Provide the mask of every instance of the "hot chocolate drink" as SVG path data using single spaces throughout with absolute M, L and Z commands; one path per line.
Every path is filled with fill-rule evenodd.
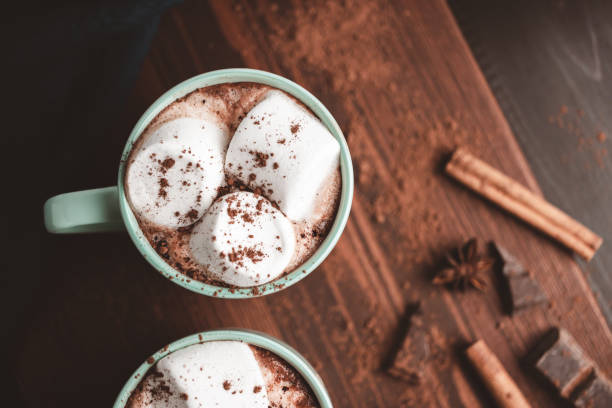
M 190 346 L 170 354 L 159 361 L 152 367 L 132 394 L 127 404 L 127 408 L 198 407 L 241 407 L 307 408 L 319 406 L 309 386 L 299 373 L 281 358 L 266 350 L 240 341 L 212 341 Z
M 228 83 L 199 89 L 173 102 L 154 118 L 136 141 L 129 156 L 124 183 L 128 200 L 142 230 L 152 246 L 169 265 L 193 279 L 227 287 L 252 287 L 272 281 L 296 268 L 313 254 L 326 236 L 337 211 L 342 186 L 339 165 L 340 145 L 318 118 L 297 100 L 283 91 L 257 83 Z

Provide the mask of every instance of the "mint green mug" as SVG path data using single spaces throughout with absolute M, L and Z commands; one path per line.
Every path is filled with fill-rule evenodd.
M 310 387 L 321 408 L 333 408 L 332 403 L 321 378 L 307 360 L 291 347 L 283 342 L 268 335 L 254 331 L 241 329 L 225 329 L 201 332 L 183 338 L 172 343 L 158 351 L 148 358 L 131 376 L 120 392 L 112 408 L 124 408 L 130 396 L 152 365 L 167 355 L 180 349 L 196 344 L 211 341 L 242 341 L 265 349 L 279 356 L 300 373 Z
M 117 186 L 62 194 L 51 198 L 44 204 L 44 214 L 45 226 L 49 232 L 62 234 L 113 231 L 126 229 L 135 245 L 148 262 L 163 275 L 177 284 L 195 292 L 206 295 L 227 298 L 243 298 L 261 296 L 273 293 L 293 285 L 311 273 L 329 254 L 337 242 L 346 224 L 350 212 L 354 186 L 353 169 L 349 150 L 342 132 L 334 118 L 321 102 L 309 92 L 292 81 L 274 74 L 258 70 L 238 68 L 218 70 L 196 76 L 177 85 L 158 98 L 139 119 L 129 136 L 120 161 Z M 258 286 L 256 290 L 249 288 L 232 289 L 208 284 L 191 279 L 174 269 L 163 260 L 149 243 L 140 229 L 126 198 L 123 182 L 126 162 L 133 144 L 152 119 L 164 108 L 177 99 L 199 88 L 218 84 L 232 82 L 254 82 L 268 85 L 281 89 L 297 98 L 312 110 L 338 141 L 341 147 L 340 159 L 342 186 L 340 205 L 334 222 L 326 238 L 316 252 L 307 261 L 290 273 L 274 281 Z

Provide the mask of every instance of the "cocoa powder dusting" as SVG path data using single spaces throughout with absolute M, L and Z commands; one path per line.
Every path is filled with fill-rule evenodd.
M 255 163 L 255 167 L 265 167 L 270 156 L 267 154 L 262 152 L 254 151 L 249 151 L 249 154 L 251 154 Z
M 167 193 L 166 188 L 169 187 L 169 184 L 167 179 L 165 178 L 160 178 L 158 182 L 160 187 L 159 189 L 158 196 L 161 198 L 167 198 Z
M 161 164 L 164 169 L 169 169 L 173 167 L 175 163 L 175 160 L 171 158 L 166 158 Z
M 243 247 L 239 248 L 233 248 L 231 253 L 227 254 L 229 262 L 236 263 L 240 266 L 244 266 L 242 262 L 245 258 L 250 259 L 252 263 L 257 263 L 263 260 L 265 254 L 260 250 L 256 249 L 256 247 L 248 247 L 246 248 Z
M 191 209 L 186 215 L 186 217 L 193 221 L 197 219 L 199 214 L 197 210 L 193 209 Z
M 599 130 L 594 131 L 592 127 L 587 122 L 583 121 L 584 113 L 580 108 L 575 111 L 569 109 L 566 105 L 562 105 L 557 113 L 549 116 L 548 119 L 549 124 L 559 129 L 560 135 L 562 137 L 572 136 L 576 142 L 576 147 L 575 151 L 563 154 L 559 159 L 564 165 L 568 165 L 572 164 L 576 161 L 580 161 L 585 170 L 591 170 L 594 164 L 600 168 L 604 168 L 607 161 L 608 151 L 605 143 L 607 139 L 606 135 L 603 131 Z

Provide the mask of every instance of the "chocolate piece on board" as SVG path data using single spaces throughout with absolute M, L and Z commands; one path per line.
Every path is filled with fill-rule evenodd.
M 511 305 L 511 311 L 514 312 L 532 306 L 540 304 L 547 303 L 548 300 L 538 283 L 525 267 L 521 263 L 518 259 L 507 250 L 495 242 L 494 246 L 502 261 L 502 273 L 506 281 Z
M 421 382 L 425 364 L 430 354 L 430 350 L 427 335 L 422 326 L 422 322 L 418 319 L 413 317 L 410 327 L 394 359 L 392 364 L 387 371 L 391 375 L 402 380 L 415 385 Z
M 554 328 L 547 334 L 536 348 L 533 355 L 536 367 L 558 390 L 563 397 L 568 398 L 576 388 L 579 385 L 584 382 L 593 371 L 593 364 L 580 347 L 566 330 L 559 328 Z
M 508 278 L 508 284 L 510 288 L 511 294 L 513 311 L 525 308 L 539 304 L 547 303 L 547 298 L 538 283 L 528 274 L 524 275 L 511 277 Z
M 493 244 L 503 263 L 502 272 L 505 277 L 519 276 L 527 274 L 528 272 L 527 270 L 517 258 L 506 249 L 498 244 L 494 242 Z
M 577 397 L 574 397 L 574 405 L 579 408 L 608 408 L 612 407 L 612 382 L 608 379 L 604 377 L 602 373 L 595 371 L 593 376 L 584 387 L 581 387 Z

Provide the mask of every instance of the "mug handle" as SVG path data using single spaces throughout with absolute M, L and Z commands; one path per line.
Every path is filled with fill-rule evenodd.
M 47 231 L 53 233 L 61 234 L 117 231 L 124 230 L 125 226 L 120 213 L 118 187 L 108 187 L 74 192 L 57 195 L 47 200 L 44 205 L 44 220 Z

